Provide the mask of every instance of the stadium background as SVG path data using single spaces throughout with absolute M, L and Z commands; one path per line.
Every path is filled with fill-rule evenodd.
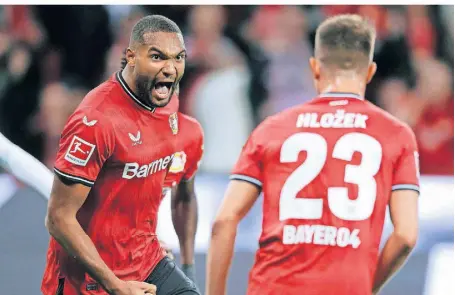
M 205 253 L 210 234 L 210 226 L 227 184 L 227 176 L 249 132 L 266 116 L 314 97 L 311 76 L 307 63 L 312 51 L 315 28 L 325 17 L 339 13 L 354 12 L 370 17 L 378 30 L 378 40 L 374 50 L 379 72 L 368 89 L 367 98 L 408 123 L 414 129 L 419 143 L 422 178 L 422 190 L 420 208 L 421 229 L 418 245 L 409 262 L 381 294 L 439 295 L 455 294 L 453 279 L 455 272 L 453 261 L 453 162 L 453 52 L 453 6 L 194 6 L 164 6 L 0 6 L 0 131 L 21 147 L 51 167 L 61 131 L 66 119 L 87 92 L 119 68 L 122 52 L 126 48 L 131 27 L 141 16 L 152 13 L 163 14 L 175 20 L 184 31 L 188 53 L 186 74 L 181 84 L 181 111 L 197 118 L 205 130 L 205 155 L 196 182 L 200 214 L 197 238 L 197 272 L 200 287 L 204 286 Z M 44 266 L 48 237 L 44 224 L 46 201 L 36 193 L 0 170 L 0 293 L 9 295 L 38 294 Z M 240 226 L 236 247 L 236 254 L 229 282 L 229 294 L 244 294 L 248 272 L 252 263 L 261 224 L 260 200 Z M 176 238 L 171 224 L 169 200 L 165 199 L 160 214 L 160 236 L 178 252 Z M 385 227 L 385 235 L 391 230 L 389 221 Z

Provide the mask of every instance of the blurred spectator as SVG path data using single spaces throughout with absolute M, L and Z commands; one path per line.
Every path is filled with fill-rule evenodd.
M 249 75 L 242 53 L 230 39 L 223 35 L 224 31 L 226 12 L 222 6 L 195 6 L 190 9 L 189 26 L 189 35 L 185 37 L 188 55 L 188 64 L 192 78 L 183 85 L 188 85 L 183 92 L 184 110 L 198 119 L 204 129 L 205 137 L 205 156 L 201 168 L 206 171 L 217 172 L 227 172 L 234 164 L 242 146 L 252 128 L 252 114 L 248 97 Z
M 39 66 L 40 56 L 40 50 L 45 41 L 45 35 L 37 21 L 35 21 L 34 17 L 28 6 L 4 6 L 1 12 L 1 17 L 5 20 L 1 23 L 0 32 L 0 62 L 2 65 L 0 68 L 0 129 L 9 139 L 23 148 L 38 158 L 41 152 L 40 147 L 40 138 L 30 132 L 29 124 L 31 117 L 37 108 L 38 93 L 41 82 L 41 78 Z
M 54 158 L 58 149 L 58 144 L 61 133 L 68 118 L 73 112 L 88 92 L 88 89 L 81 84 L 81 82 L 74 78 L 67 78 L 60 81 L 48 84 L 41 90 L 40 100 L 39 123 L 41 130 L 44 134 L 44 139 L 45 149 L 43 161 L 49 168 L 53 167 L 54 162 Z
M 264 6 L 256 11 L 250 25 L 250 36 L 258 41 L 263 48 L 269 61 L 269 65 L 266 74 L 266 78 L 268 90 L 268 97 L 262 111 L 262 117 L 270 115 L 278 112 L 296 104 L 301 103 L 313 98 L 316 94 L 314 89 L 312 77 L 308 61 L 312 54 L 311 43 L 307 40 L 308 34 L 306 27 L 306 20 L 303 10 L 294 6 Z
M 90 5 L 86 6 L 76 5 L 41 5 L 33 7 L 47 32 L 50 49 L 60 54 L 64 74 L 69 73 L 76 76 L 81 77 L 88 86 L 93 87 L 97 86 L 102 78 L 105 68 L 105 54 L 111 44 L 111 31 L 109 27 L 109 23 L 108 14 L 104 6 L 98 5 Z
M 237 160 L 242 148 L 254 126 L 254 123 L 248 97 L 249 75 L 248 70 L 244 67 L 236 67 L 218 70 L 201 77 L 197 85 L 190 94 L 194 99 L 195 102 L 191 112 L 200 122 L 204 131 L 204 158 L 201 165 L 203 171 L 211 172 L 226 173 L 230 171 Z
M 224 68 L 240 64 L 243 60 L 239 51 L 228 38 L 224 37 L 223 32 L 226 20 L 225 8 L 219 5 L 209 6 L 203 6 L 195 6 L 191 8 L 189 18 L 189 33 L 185 39 L 189 62 L 203 68 L 208 70 Z
M 453 77 L 448 67 L 443 63 L 432 58 L 419 60 L 417 65 L 418 73 L 417 86 L 415 92 L 416 100 L 421 100 L 422 102 L 418 103 L 420 111 L 416 111 L 416 119 L 413 126 L 418 142 L 420 155 L 421 173 L 426 174 L 442 174 L 453 175 L 454 171 L 454 97 L 452 85 Z M 413 101 L 412 104 L 417 103 Z
M 124 57 L 125 51 L 129 44 L 130 33 L 135 23 L 147 14 L 145 11 L 139 7 L 131 7 L 127 6 L 126 8 L 128 13 L 123 15 L 121 19 L 110 19 L 111 23 L 115 24 L 114 28 L 116 28 L 116 30 L 112 32 L 114 37 L 114 41 L 112 45 L 108 51 L 106 55 L 106 61 L 104 73 L 103 78 L 108 79 L 112 74 L 120 69 L 120 64 L 123 57 Z M 110 17 L 115 17 L 112 13 Z

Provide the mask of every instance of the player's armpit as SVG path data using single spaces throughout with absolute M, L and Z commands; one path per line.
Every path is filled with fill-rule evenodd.
M 194 247 L 198 216 L 197 205 L 197 201 L 194 188 L 194 178 L 189 180 L 180 182 L 176 188 L 172 190 L 171 199 L 171 209 L 173 225 L 179 240 L 182 264 L 186 265 L 190 265 L 194 264 Z
M 260 192 L 259 188 L 255 185 L 245 181 L 232 180 L 229 184 L 224 200 L 220 208 L 213 224 L 211 241 L 208 253 L 207 267 L 206 274 L 206 295 L 219 295 L 226 294 L 226 287 L 227 277 L 232 258 L 235 239 L 238 224 L 243 217 L 247 214 L 254 204 L 258 197 Z
M 418 192 L 413 190 L 397 190 L 392 193 L 389 203 L 390 216 L 394 227 L 394 230 L 388 239 L 379 257 L 373 288 L 374 293 L 378 292 L 387 281 L 403 264 L 416 244 L 418 233 Z
M 89 237 L 84 231 L 76 218 L 76 214 L 84 203 L 90 191 L 90 187 L 80 184 L 74 184 L 68 185 L 62 182 L 59 177 L 55 177 L 51 195 L 48 205 L 48 209 L 46 217 L 46 226 L 49 232 L 66 251 L 70 256 L 74 257 L 84 265 L 88 273 L 108 291 L 116 289 L 119 285 L 123 284 L 108 267 L 101 258 L 95 246 Z

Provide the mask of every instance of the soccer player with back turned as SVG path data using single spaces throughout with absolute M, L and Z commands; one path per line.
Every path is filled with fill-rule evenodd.
M 249 279 L 247 295 L 332 295 L 369 295 L 378 291 L 403 263 L 416 242 L 418 228 L 417 199 L 419 193 L 418 156 L 415 136 L 408 126 L 364 99 L 365 87 L 376 71 L 376 64 L 372 61 L 375 38 L 374 28 L 357 15 L 341 15 L 326 20 L 316 30 L 315 57 L 310 60 L 315 85 L 319 96 L 308 102 L 291 108 L 268 118 L 252 132 L 233 171 L 223 204 L 214 222 L 207 266 L 206 295 L 226 295 L 226 283 L 229 266 L 232 258 L 237 225 L 250 209 L 262 190 L 263 194 L 263 226 L 255 261 Z M 387 205 L 395 229 L 379 254 L 379 247 Z

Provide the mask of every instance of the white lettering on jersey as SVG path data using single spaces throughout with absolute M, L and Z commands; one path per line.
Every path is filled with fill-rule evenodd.
M 325 113 L 321 114 L 313 113 L 304 113 L 299 115 L 297 119 L 296 126 L 299 128 L 305 127 L 306 128 L 361 128 L 365 129 L 368 116 L 360 113 L 347 113 L 343 110 L 338 110 L 334 113 Z
M 285 225 L 283 229 L 283 244 L 287 245 L 298 244 L 306 244 L 325 245 L 344 248 L 345 247 L 350 246 L 355 249 L 358 248 L 361 243 L 359 236 L 359 229 L 353 229 L 351 230 L 345 227 L 338 228 L 333 226 L 319 225 L 301 225 L 297 226 L 291 225 Z
M 134 162 L 132 163 L 126 163 L 123 171 L 122 178 L 131 179 L 135 177 L 140 178 L 144 178 L 167 168 L 170 163 L 174 157 L 174 155 L 170 155 L 172 156 L 167 156 L 154 161 L 148 164 L 140 166 L 139 163 Z
M 86 166 L 87 163 L 95 149 L 95 145 L 88 142 L 82 139 L 77 136 L 74 136 L 65 155 L 64 159 L 73 164 L 81 166 Z

